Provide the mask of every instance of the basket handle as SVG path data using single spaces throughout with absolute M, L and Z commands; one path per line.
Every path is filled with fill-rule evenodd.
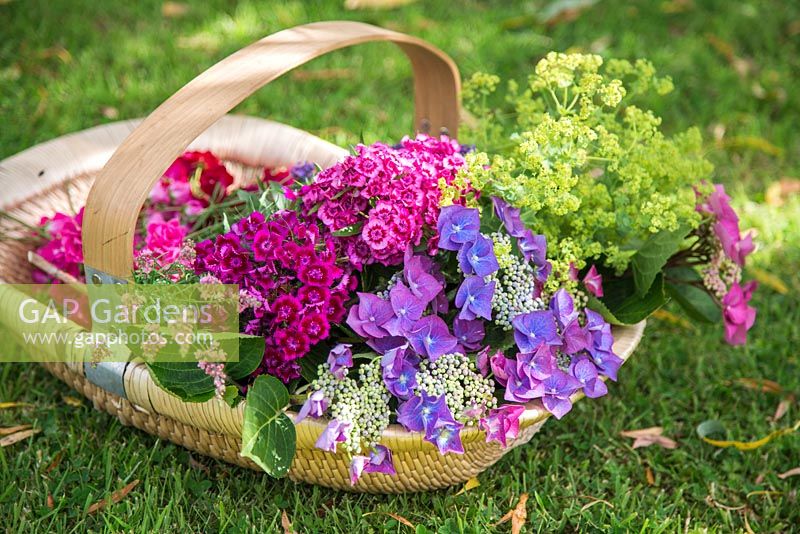
M 87 271 L 103 273 L 119 279 L 130 279 L 131 273 L 134 231 L 138 215 L 151 189 L 174 160 L 179 157 L 193 140 L 252 93 L 290 70 L 333 50 L 371 41 L 390 41 L 399 46 L 409 58 L 414 72 L 415 102 L 415 127 L 420 130 L 437 132 L 446 128 L 453 137 L 457 134 L 460 82 L 457 66 L 446 54 L 423 40 L 397 32 L 358 22 L 332 21 L 312 23 L 284 30 L 266 37 L 227 57 L 191 81 L 157 108 L 122 143 L 99 174 L 87 198 L 83 230 L 83 251 Z

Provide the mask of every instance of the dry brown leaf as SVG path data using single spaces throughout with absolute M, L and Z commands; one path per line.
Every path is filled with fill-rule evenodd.
M 106 118 L 112 120 L 118 118 L 119 112 L 116 107 L 108 106 L 103 106 L 101 109 L 101 114 Z
M 34 429 L 29 429 L 14 433 L 0 439 L 0 448 L 9 446 L 26 439 L 40 432 L 42 429 Z
M 771 419 L 774 423 L 775 422 L 782 418 L 787 412 L 790 406 L 795 402 L 795 398 L 794 394 L 790 394 L 779 402 L 775 412 Z
M 177 18 L 185 16 L 189 12 L 190 8 L 188 4 L 185 3 L 168 1 L 163 3 L 161 8 L 162 16 L 169 18 Z
M 783 390 L 782 386 L 776 382 L 768 379 L 758 378 L 747 378 L 745 377 L 736 379 L 735 383 L 749 389 L 769 393 L 781 393 Z
M 458 491 L 455 495 L 460 495 L 480 486 L 480 483 L 476 477 L 472 477 L 464 485 L 462 489 Z
M 687 329 L 694 330 L 697 328 L 691 323 L 684 318 L 663 309 L 658 309 L 651 315 L 656 318 Z
M 755 267 L 748 268 L 748 273 L 752 275 L 761 285 L 766 286 L 778 293 L 784 295 L 789 293 L 789 288 L 779 277 L 762 269 Z
M 33 405 L 29 403 L 17 402 L 0 402 L 0 409 L 5 409 L 21 407 L 32 407 Z
M 654 486 L 655 484 L 655 480 L 654 475 L 652 470 L 649 466 L 645 468 L 645 473 L 647 482 L 649 486 Z
M 75 397 L 65 395 L 61 397 L 64 402 L 64 403 L 72 407 L 79 407 L 83 406 L 83 402 L 79 399 Z
M 139 484 L 140 480 L 136 479 L 121 489 L 112 493 L 110 497 L 110 504 L 115 504 L 119 502 L 123 499 Z M 93 514 L 105 508 L 109 503 L 109 499 L 104 499 L 91 505 L 87 511 L 87 514 Z
M 368 512 L 362 515 L 364 517 L 375 514 L 380 514 L 388 516 L 394 519 L 404 525 L 412 529 L 412 530 L 416 530 L 416 526 L 411 522 L 407 519 L 397 514 L 391 512 L 377 511 L 372 512 Z
M 736 55 L 733 46 L 728 42 L 708 32 L 705 36 L 710 45 L 721 55 L 722 55 L 741 78 L 745 78 L 750 73 L 755 70 L 755 64 L 752 59 L 746 58 L 742 58 Z
M 800 193 L 800 179 L 785 177 L 775 182 L 771 183 L 766 192 L 765 199 L 767 205 L 779 207 L 783 205 L 788 198 L 792 195 Z
M 527 493 L 523 493 L 514 509 L 513 509 L 508 512 L 496 523 L 492 526 L 497 526 L 511 520 L 512 525 L 511 530 L 512 534 L 519 534 L 519 533 L 526 522 L 527 516 L 526 503 L 529 497 Z
M 47 495 L 46 504 L 48 509 L 53 510 L 55 506 L 54 499 L 51 493 Z
M 788 478 L 792 476 L 796 476 L 800 475 L 800 467 L 796 467 L 785 472 L 777 475 L 781 480 Z
M 415 2 L 417 0 L 345 0 L 344 7 L 349 10 L 365 9 L 386 10 L 404 6 Z
M 725 139 L 720 143 L 722 147 L 735 150 L 745 150 L 747 149 L 759 151 L 771 156 L 778 157 L 782 157 L 784 152 L 783 148 L 776 146 L 765 139 L 757 136 L 738 136 L 736 137 L 729 137 Z
M 288 517 L 286 510 L 282 510 L 281 517 L 281 524 L 284 534 L 294 534 L 294 531 L 292 529 L 292 524 Z
M 0 427 L 0 436 L 4 436 L 16 433 L 17 432 L 31 428 L 31 425 L 17 425 L 19 426 L 7 427 Z
M 667 449 L 674 449 L 678 446 L 677 442 L 667 437 L 662 435 L 663 431 L 663 427 L 651 427 L 646 429 L 623 431 L 620 433 L 622 436 L 634 439 L 633 448 L 635 449 L 643 447 L 647 447 L 656 444 Z
M 755 484 L 757 485 L 761 485 L 763 482 L 765 478 L 765 477 L 764 473 L 760 473 L 756 478 L 755 480 Z
M 599 0 L 553 0 L 546 5 L 541 11 L 538 16 L 542 22 L 551 27 L 561 23 L 565 23 L 572 22 L 579 18 L 583 13 L 596 4 Z
M 795 20 L 791 22 L 787 25 L 787 31 L 790 36 L 792 36 L 800 34 L 800 18 L 799 20 Z
M 63 456 L 63 450 L 57 453 L 49 465 L 44 469 L 43 473 L 48 474 L 59 465 Z
M 668 1 L 662 2 L 661 7 L 661 12 L 668 14 L 677 14 L 687 12 L 695 7 L 693 0 L 672 0 Z
M 291 76 L 293 80 L 302 81 L 319 80 L 349 79 L 354 77 L 355 73 L 355 69 L 345 68 L 327 68 L 323 69 L 309 69 L 293 71 Z

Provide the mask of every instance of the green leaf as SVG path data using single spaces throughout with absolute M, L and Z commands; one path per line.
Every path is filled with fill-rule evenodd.
M 656 277 L 661 271 L 671 256 L 679 250 L 688 232 L 687 227 L 681 227 L 674 231 L 661 231 L 651 236 L 634 255 L 631 262 L 637 294 L 641 297 L 645 296 L 648 292 Z
M 260 375 L 249 388 L 244 413 L 241 455 L 250 459 L 270 475 L 274 477 L 283 477 L 290 467 L 295 453 L 296 443 L 296 431 L 293 421 L 282 411 L 289 403 L 289 394 L 283 383 L 276 378 L 268 375 Z
M 235 408 L 242 400 L 242 398 L 240 395 L 239 388 L 235 386 L 227 386 L 223 395 L 223 399 L 231 408 Z
M 204 402 L 214 397 L 215 391 L 213 379 L 198 367 L 196 362 L 152 362 L 147 364 L 151 376 L 159 387 L 186 402 Z
M 609 324 L 616 325 L 624 325 L 608 308 L 605 304 L 596 297 L 590 294 L 588 296 L 588 308 L 602 315 L 602 316 Z
M 236 381 L 242 379 L 253 373 L 258 367 L 263 359 L 265 347 L 265 341 L 263 337 L 238 334 L 239 357 L 237 362 L 230 362 L 225 365 L 225 371 L 228 376 Z
M 300 372 L 303 379 L 310 383 L 318 378 L 318 368 L 320 364 L 326 361 L 329 353 L 327 345 L 319 344 L 312 347 L 306 355 L 298 360 L 300 367 Z
M 612 318 L 616 320 L 616 324 L 628 325 L 635 324 L 646 318 L 667 302 L 664 292 L 663 276 L 658 273 L 645 296 L 638 295 L 634 284 L 631 278 L 610 279 L 604 283 L 604 292 L 606 296 L 600 300 Z M 601 308 L 598 313 L 604 313 Z
M 708 438 L 712 436 L 725 437 L 727 433 L 725 428 L 719 420 L 707 420 L 697 425 L 696 431 L 699 437 L 704 438 Z
M 359 222 L 352 225 L 347 226 L 339 230 L 331 233 L 334 237 L 347 237 L 357 235 L 360 233 L 363 226 L 363 222 Z
M 708 292 L 699 287 L 683 283 L 667 283 L 666 287 L 669 295 L 676 300 L 691 318 L 701 322 L 710 323 L 717 323 L 721 321 L 722 317 L 720 308 Z

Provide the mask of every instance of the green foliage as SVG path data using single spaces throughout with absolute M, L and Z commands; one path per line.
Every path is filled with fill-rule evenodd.
M 656 277 L 662 270 L 670 257 L 678 251 L 685 239 L 688 232 L 685 227 L 681 227 L 673 231 L 663 230 L 649 237 L 632 258 L 631 264 L 637 295 L 642 296 L 646 295 Z
M 204 402 L 214 397 L 215 389 L 213 379 L 202 370 L 193 362 L 149 362 L 147 366 L 151 376 L 159 387 L 186 402 Z
M 474 75 L 467 84 L 465 102 L 479 119 L 471 135 L 486 145 L 479 147 L 495 153 L 492 158 L 483 153 L 471 154 L 465 173 L 478 189 L 501 196 L 523 210 L 523 221 L 548 237 L 549 253 L 554 259 L 555 284 L 566 282 L 570 261 L 580 269 L 602 256 L 604 263 L 618 274 L 626 270 L 637 251 L 655 235 L 673 235 L 699 224 L 692 185 L 709 176 L 712 166 L 703 156 L 699 131 L 694 128 L 670 137 L 660 132 L 661 119 L 651 111 L 634 105 L 633 100 L 651 93 L 662 95 L 672 91 L 672 80 L 655 76 L 654 66 L 646 61 L 611 60 L 605 64 L 598 55 L 550 53 L 537 64 L 524 89 L 511 82 L 505 99 L 516 119 L 512 124 L 501 124 L 500 113 L 488 110 L 484 101 L 497 85 L 495 78 Z M 643 270 L 637 280 L 644 295 L 657 270 L 652 266 L 661 261 L 661 253 L 650 257 L 652 249 L 639 258 Z
M 293 421 L 282 411 L 289 403 L 288 391 L 281 381 L 269 375 L 260 375 L 249 388 L 245 407 L 242 434 L 242 446 L 241 455 L 252 460 L 267 473 L 274 477 L 282 477 L 287 473 L 294 457 L 296 444 L 296 431 Z
M 624 278 L 610 279 L 604 283 L 604 298 L 598 299 L 594 297 L 590 298 L 590 307 L 603 315 L 612 324 L 632 325 L 639 322 L 647 317 L 667 302 L 664 290 L 663 276 L 659 273 L 654 279 L 645 295 L 639 295 L 634 282 L 631 278 Z

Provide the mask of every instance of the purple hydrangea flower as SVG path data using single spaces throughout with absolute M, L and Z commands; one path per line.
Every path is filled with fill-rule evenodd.
M 393 464 L 392 454 L 390 449 L 383 445 L 376 445 L 370 452 L 369 456 L 356 455 L 352 458 L 350 466 L 350 477 L 351 485 L 355 485 L 360 477 L 362 473 L 381 473 L 389 475 L 395 475 L 396 471 Z
M 542 396 L 543 390 L 539 381 L 533 380 L 526 374 L 518 372 L 517 361 L 506 358 L 504 372 L 507 378 L 505 388 L 504 399 L 508 401 L 523 403 Z
M 505 448 L 510 440 L 514 440 L 519 435 L 519 420 L 526 408 L 521 405 L 509 404 L 490 410 L 488 417 L 481 419 L 480 424 L 481 428 L 486 432 L 486 442 L 497 441 Z
M 315 418 L 318 418 L 322 416 L 328 408 L 330 404 L 330 400 L 325 397 L 323 391 L 319 390 L 312 392 L 301 408 L 295 421 L 295 425 L 299 423 L 309 415 Z
M 491 304 L 494 293 L 496 282 L 492 281 L 488 284 L 479 276 L 468 276 L 461 284 L 456 294 L 455 303 L 461 310 L 459 314 L 459 318 L 469 320 L 481 317 L 487 320 L 491 320 Z
M 468 243 L 463 246 L 458 253 L 458 260 L 462 271 L 466 274 L 474 274 L 483 277 L 485 277 L 495 272 L 500 268 L 495 255 L 492 241 L 481 234 L 478 234 L 474 242 Z
M 407 287 L 402 282 L 398 282 L 390 291 L 389 296 L 392 309 L 396 317 L 390 320 L 386 325 L 386 329 L 393 335 L 403 335 L 421 318 L 426 305 Z
M 336 419 L 332 419 L 317 440 L 315 446 L 318 448 L 328 452 L 336 452 L 337 444 L 346 441 L 350 429 L 352 425 L 348 422 L 341 422 Z
M 594 363 L 587 358 L 579 358 L 572 362 L 570 368 L 570 372 L 583 386 L 583 391 L 586 396 L 590 398 L 596 398 L 606 395 L 608 391 L 606 384 L 599 377 L 597 368 Z
M 409 332 L 407 337 L 413 348 L 417 353 L 426 357 L 433 361 L 445 354 L 452 352 L 458 343 L 457 338 L 450 334 L 446 323 L 439 316 L 431 315 L 422 318 L 416 322 Z
M 476 354 L 476 366 L 483 377 L 488 376 L 490 369 L 490 362 L 489 353 L 490 347 L 487 345 Z
M 534 353 L 540 344 L 544 343 L 555 346 L 561 345 L 553 312 L 549 310 L 540 310 L 518 315 L 512 320 L 515 341 L 521 352 L 526 353 Z
M 454 334 L 463 348 L 470 351 L 475 350 L 479 347 L 481 342 L 485 336 L 484 322 L 478 319 L 467 320 L 456 317 L 453 322 L 453 328 Z
M 407 344 L 400 347 L 387 351 L 382 357 L 381 363 L 383 380 L 387 388 L 392 394 L 400 399 L 408 399 L 413 395 L 413 391 L 417 384 L 416 380 L 418 359 L 409 349 Z
M 558 289 L 551 299 L 549 306 L 553 313 L 559 326 L 563 329 L 568 324 L 578 318 L 579 313 L 575 310 L 573 298 L 571 296 L 565 289 Z
M 548 344 L 542 343 L 534 353 L 528 354 L 521 353 L 517 355 L 516 362 L 516 369 L 518 374 L 527 376 L 530 382 L 539 381 L 543 380 L 550 376 L 558 367 L 551 348 Z
M 592 337 L 592 341 L 587 349 L 591 356 L 594 363 L 601 372 L 616 382 L 617 376 L 617 371 L 624 361 L 613 353 L 613 343 L 614 341 L 610 326 L 599 313 L 587 308 L 585 311 L 587 319 L 587 323 L 586 327 Z
M 390 334 L 383 326 L 386 322 L 394 316 L 394 312 L 389 302 L 375 295 L 368 293 L 358 293 L 359 299 L 359 304 L 351 307 L 347 320 L 347 324 L 360 336 L 366 338 L 381 338 Z
M 541 385 L 543 392 L 542 400 L 544 407 L 558 419 L 562 417 L 571 410 L 572 406 L 570 396 L 583 386 L 577 379 L 566 373 L 557 369 L 550 376 L 543 380 Z
M 427 431 L 440 418 L 452 420 L 452 415 L 446 403 L 444 394 L 437 396 L 428 395 L 423 389 L 420 396 L 414 396 L 398 405 L 397 412 L 397 420 L 406 430 L 417 432 Z
M 345 375 L 348 368 L 352 367 L 353 363 L 351 345 L 349 344 L 338 344 L 330 351 L 327 362 L 331 373 L 340 381 Z
M 502 222 L 506 230 L 510 236 L 518 238 L 522 237 L 526 229 L 520 218 L 520 209 L 513 207 L 500 197 L 494 196 L 491 197 L 495 213 Z
M 526 230 L 523 235 L 519 238 L 518 243 L 520 249 L 526 261 L 531 261 L 538 266 L 543 266 L 546 262 L 546 237 L 543 235 L 535 235 L 531 230 Z
M 418 256 L 413 256 L 406 259 L 404 267 L 404 273 L 406 281 L 412 293 L 422 301 L 423 305 L 430 303 L 443 289 L 443 284 L 438 281 L 434 275 L 430 274 L 430 269 L 427 269 L 422 257 Z
M 468 208 L 457 205 L 442 207 L 437 224 L 437 228 L 439 233 L 439 248 L 452 251 L 457 251 L 461 249 L 464 244 L 474 241 L 479 232 L 480 226 L 479 211 L 474 208 Z
M 451 416 L 450 420 L 443 418 L 439 418 L 434 424 L 430 426 L 426 432 L 425 440 L 435 444 L 441 454 L 445 454 L 451 452 L 463 455 L 464 451 L 460 436 L 460 430 L 464 427 L 463 423 L 455 421 Z

